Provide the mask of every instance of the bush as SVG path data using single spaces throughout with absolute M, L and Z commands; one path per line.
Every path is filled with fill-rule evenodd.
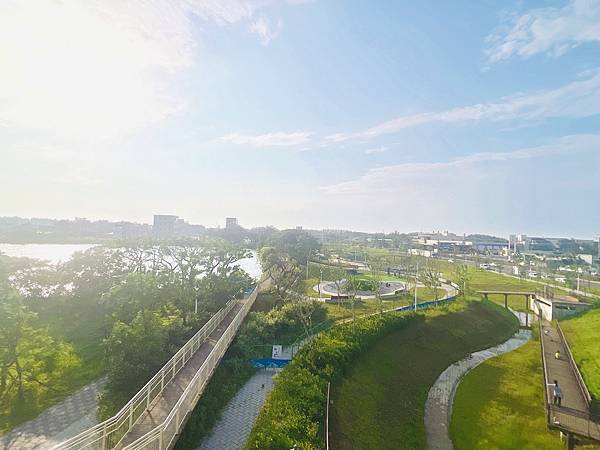
M 353 323 L 342 324 L 320 334 L 310 343 L 304 346 L 294 359 L 281 373 L 277 378 L 275 387 L 263 407 L 246 445 L 246 449 L 289 449 L 295 446 L 304 449 L 312 449 L 323 448 L 323 425 L 325 416 L 327 383 L 334 381 L 343 375 L 353 360 L 382 336 L 394 330 L 402 328 L 412 321 L 424 319 L 421 315 L 393 313 L 382 316 L 374 316 L 361 319 Z
M 250 359 L 269 357 L 271 353 L 271 345 L 275 343 L 291 344 L 303 336 L 303 327 L 298 318 L 297 305 L 287 303 L 276 307 L 266 312 L 252 312 L 248 315 L 237 336 L 225 355 L 207 386 L 175 446 L 176 450 L 194 448 L 210 433 L 215 423 L 219 420 L 226 405 L 256 371 L 249 363 Z M 320 304 L 316 304 L 312 318 L 315 323 L 324 320 L 326 315 L 326 309 Z M 257 303 L 264 297 L 268 297 L 267 303 L 275 297 L 260 293 Z

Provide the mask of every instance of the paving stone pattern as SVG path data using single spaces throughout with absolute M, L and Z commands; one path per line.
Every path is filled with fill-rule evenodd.
M 269 369 L 264 369 L 252 376 L 225 408 L 221 419 L 214 427 L 211 435 L 203 441 L 197 450 L 234 450 L 243 448 L 261 408 L 273 386 L 273 375 L 277 372 Z
M 18 427 L 0 439 L 0 449 L 45 449 L 57 444 L 66 439 L 76 435 L 97 423 L 96 415 L 98 398 L 107 380 L 103 378 L 82 388 L 61 402 L 47 409 L 37 417 Z
M 438 378 L 429 392 L 425 408 L 425 424 L 428 448 L 438 450 L 445 450 L 453 448 L 452 442 L 449 436 L 449 426 L 452 410 L 452 405 L 456 389 L 461 379 L 467 372 L 488 359 L 516 349 L 528 341 L 532 335 L 530 330 L 520 329 L 512 338 L 497 346 L 474 353 L 448 367 Z

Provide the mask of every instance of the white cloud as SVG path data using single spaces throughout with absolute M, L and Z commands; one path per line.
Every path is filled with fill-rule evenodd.
M 259 135 L 252 135 L 230 134 L 219 138 L 219 140 L 230 143 L 240 145 L 247 145 L 257 147 L 280 146 L 294 146 L 304 144 L 310 141 L 310 138 L 313 133 L 304 131 L 291 132 L 293 133 L 278 132 Z
M 600 72 L 596 71 L 581 79 L 555 89 L 526 94 L 518 94 L 506 97 L 495 103 L 483 103 L 461 107 L 439 112 L 427 112 L 398 117 L 361 131 L 348 133 L 338 133 L 326 136 L 327 141 L 340 142 L 350 140 L 366 140 L 388 134 L 397 133 L 403 129 L 415 127 L 433 123 L 458 123 L 479 121 L 537 120 L 552 117 L 568 117 L 572 118 L 583 117 L 600 114 Z
M 504 162 L 514 160 L 521 160 L 586 151 L 600 151 L 600 133 L 591 135 L 573 135 L 564 137 L 550 144 L 516 150 L 508 152 L 485 152 L 473 154 L 450 161 L 442 162 L 407 163 L 371 169 L 358 179 L 321 187 L 322 192 L 333 195 L 368 197 L 374 197 L 384 194 L 401 194 L 424 195 L 433 189 L 445 190 L 450 189 L 461 178 L 456 175 L 463 169 L 475 167 L 480 168 L 482 163 Z
M 186 18 L 180 12 L 140 2 L 137 7 L 131 2 L 60 2 L 42 0 L 35 2 L 1 2 L 0 7 L 0 120 L 9 126 L 48 133 L 60 137 L 104 137 L 135 129 L 160 120 L 173 113 L 179 107 L 168 94 L 162 76 L 176 72 L 190 65 L 191 53 L 190 37 L 186 31 Z
M 488 37 L 488 42 L 492 45 L 486 52 L 488 59 L 492 63 L 515 56 L 526 58 L 542 53 L 552 56 L 559 56 L 570 49 L 587 42 L 600 42 L 600 2 L 593 0 L 573 0 L 561 8 L 552 7 L 533 9 L 519 16 L 513 16 L 509 24 Z
M 264 43 L 274 38 L 280 26 L 270 27 L 265 17 L 254 18 L 259 11 L 269 6 L 274 1 L 232 0 L 132 0 L 128 1 L 114 0 L 65 1 L 39 0 L 35 2 L 8 0 L 0 3 L 0 125 L 13 129 L 40 132 L 55 138 L 92 140 L 124 135 L 163 120 L 181 109 L 184 101 L 175 95 L 171 88 L 179 73 L 195 64 L 195 37 L 193 31 L 193 17 L 223 25 L 241 24 L 253 28 Z
M 383 147 L 370 148 L 365 150 L 364 153 L 368 155 L 369 154 L 382 153 L 387 151 L 388 149 L 387 147 L 381 146 Z
M 261 15 L 251 24 L 250 29 L 251 32 L 258 35 L 263 45 L 268 45 L 272 40 L 278 36 L 283 26 L 281 19 L 275 24 L 277 25 L 272 25 L 269 20 L 265 16 Z

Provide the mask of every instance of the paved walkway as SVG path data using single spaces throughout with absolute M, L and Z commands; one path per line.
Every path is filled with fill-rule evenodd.
M 234 319 L 244 304 L 248 300 L 247 298 L 238 302 L 217 326 L 217 327 L 201 345 L 194 355 L 168 384 L 151 405 L 149 409 L 144 412 L 122 440 L 122 445 L 127 446 L 153 429 L 165 420 L 191 381 Z
M 544 369 L 546 374 L 547 383 L 552 383 L 557 380 L 563 394 L 561 407 L 557 408 L 551 405 L 550 418 L 552 425 L 563 430 L 600 440 L 600 423 L 589 421 L 588 414 L 588 406 L 583 393 L 578 383 L 576 375 L 568 360 L 568 352 L 565 343 L 560 336 L 556 324 L 542 321 L 542 333 L 544 356 L 543 361 L 545 365 Z M 552 386 L 547 386 L 547 400 L 552 403 Z M 561 358 L 557 360 L 554 355 L 558 349 L 561 354 Z
M 98 423 L 96 416 L 97 408 L 97 399 L 107 380 L 103 378 L 86 386 L 59 403 L 45 410 L 37 417 L 18 427 L 0 439 L 0 449 L 38 449 L 49 448 L 73 436 Z
M 214 427 L 210 436 L 203 441 L 197 450 L 237 450 L 243 448 L 261 408 L 273 386 L 273 375 L 277 372 L 270 370 L 261 370 L 248 380 L 226 407 L 220 420 Z
M 428 448 L 438 450 L 445 450 L 453 448 L 452 442 L 449 436 L 449 427 L 452 411 L 452 405 L 457 386 L 464 375 L 469 371 L 486 360 L 518 348 L 529 340 L 531 336 L 531 330 L 520 329 L 513 337 L 501 344 L 472 354 L 448 367 L 438 378 L 429 392 L 425 408 L 425 424 Z

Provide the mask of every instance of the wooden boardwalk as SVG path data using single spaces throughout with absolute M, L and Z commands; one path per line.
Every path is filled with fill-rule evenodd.
M 545 399 L 547 404 L 548 422 L 549 426 L 565 432 L 600 441 L 600 424 L 591 420 L 589 409 L 589 401 L 584 386 L 582 387 L 577 371 L 573 367 L 569 359 L 570 349 L 555 324 L 542 320 L 540 332 L 542 343 L 544 377 L 546 385 Z M 561 388 L 563 395 L 561 408 L 552 404 L 553 398 L 552 383 L 556 380 Z M 560 359 L 554 358 L 557 350 L 561 353 Z
M 174 379 L 167 385 L 163 391 L 150 405 L 150 406 L 126 435 L 121 442 L 119 448 L 127 446 L 159 425 L 164 421 L 180 398 L 184 391 L 207 358 L 218 341 L 224 333 L 244 304 L 248 299 L 246 298 L 237 302 L 237 303 L 198 349 L 194 355 L 178 373 Z

